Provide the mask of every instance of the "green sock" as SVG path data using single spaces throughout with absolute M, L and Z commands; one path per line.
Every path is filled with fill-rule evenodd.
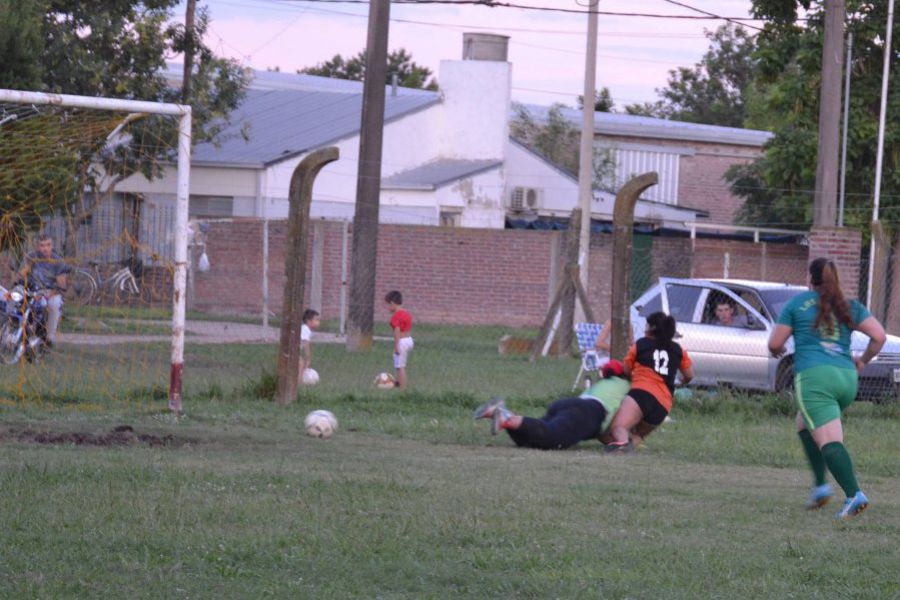
M 813 439 L 811 433 L 806 429 L 798 432 L 799 437 L 813 473 L 815 486 L 820 486 L 825 483 L 826 465 L 822 453 Z
M 844 445 L 840 442 L 832 442 L 822 446 L 821 453 L 828 468 L 845 493 L 848 498 L 854 496 L 860 489 L 856 479 L 851 458 Z

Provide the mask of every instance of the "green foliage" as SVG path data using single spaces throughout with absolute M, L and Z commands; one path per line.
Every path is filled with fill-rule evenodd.
M 614 112 L 614 103 L 609 88 L 604 86 L 599 92 L 595 90 L 594 99 L 594 110 L 597 112 Z M 577 100 L 577 105 L 579 109 L 583 109 L 584 105 L 584 95 L 578 95 Z
M 776 136 L 765 146 L 765 154 L 746 167 L 735 167 L 726 177 L 734 193 L 746 199 L 738 219 L 744 224 L 807 228 L 811 224 L 814 196 L 822 49 L 824 37 L 824 7 L 819 4 L 754 0 L 754 13 L 771 21 L 757 37 L 758 89 L 763 90 L 753 102 L 747 117 L 746 126 L 771 130 Z M 847 2 L 848 29 L 854 36 L 849 108 L 845 224 L 868 233 L 876 162 L 877 134 L 883 59 L 883 38 L 887 4 L 852 1 Z M 900 95 L 890 94 L 885 139 L 881 209 L 886 221 L 894 220 L 900 207 L 900 129 L 893 115 L 900 114 Z M 810 9 L 804 27 L 796 22 L 798 5 Z M 900 79 L 900 63 L 892 60 L 890 79 Z M 894 38 L 899 33 L 895 22 Z
M 661 100 L 654 103 L 635 104 L 626 106 L 626 113 L 683 121 L 735 127 L 744 127 L 747 100 L 754 74 L 755 64 L 753 56 L 754 42 L 743 28 L 726 24 L 711 32 L 705 32 L 711 43 L 705 55 L 693 68 L 680 67 L 669 72 L 668 87 L 656 90 Z
M 399 85 L 405 87 L 438 90 L 438 83 L 432 76 L 432 71 L 428 68 L 412 61 L 412 55 L 404 49 L 400 48 L 389 52 L 387 58 L 387 67 L 386 84 L 392 83 L 392 75 L 397 74 Z M 364 80 L 366 57 L 366 50 L 362 49 L 357 55 L 345 59 L 342 55 L 335 55 L 332 59 L 316 65 L 299 70 L 299 73 L 341 79 L 360 81 Z
M 51 0 L 19 3 L 1 0 L 0 16 L 9 16 L 9 21 L 0 17 L 0 82 L 6 87 L 70 94 L 166 102 L 181 101 L 181 90 L 171 88 L 165 76 L 166 59 L 193 43 L 195 60 L 191 97 L 193 112 L 193 143 L 215 141 L 243 96 L 248 79 L 237 62 L 218 58 L 201 42 L 210 22 L 206 9 L 199 10 L 193 35 L 187 35 L 182 26 L 168 24 L 179 0 L 97 0 L 87 3 L 80 0 Z M 173 120 L 150 116 L 129 119 L 120 139 L 131 143 L 107 144 L 107 136 L 126 119 L 121 114 L 102 129 L 74 141 L 60 144 L 61 131 L 47 124 L 45 139 L 30 138 L 31 152 L 20 156 L 42 155 L 40 163 L 23 164 L 15 161 L 15 152 L 4 153 L 3 169 L 12 169 L 23 182 L 10 192 L 4 187 L 0 209 L 20 211 L 19 224 L 29 227 L 35 215 L 62 208 L 75 215 L 69 225 L 73 230 L 112 193 L 115 183 L 138 171 L 151 179 L 160 175 L 163 162 L 172 160 L 177 147 L 177 125 Z M 62 115 L 38 109 L 38 115 L 65 123 L 78 118 L 79 110 L 67 110 Z M 3 142 L 9 146 L 20 124 L 16 120 L 2 127 Z M 31 180 L 43 182 L 42 194 L 38 195 L 31 188 Z

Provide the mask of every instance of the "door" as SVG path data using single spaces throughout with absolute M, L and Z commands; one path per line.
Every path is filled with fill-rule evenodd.
M 693 362 L 697 382 L 706 385 L 724 383 L 746 388 L 765 389 L 769 388 L 769 366 L 768 339 L 771 327 L 755 308 L 726 288 L 710 282 L 693 280 L 660 279 L 664 309 L 677 319 L 678 342 L 689 352 Z M 724 325 L 716 318 L 716 307 L 723 304 L 733 307 L 734 318 L 731 325 Z

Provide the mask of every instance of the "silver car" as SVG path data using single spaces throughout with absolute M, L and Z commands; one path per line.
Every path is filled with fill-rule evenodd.
M 663 311 L 675 317 L 678 323 L 678 342 L 688 350 L 694 364 L 695 383 L 704 386 L 728 385 L 738 388 L 783 392 L 791 390 L 793 385 L 793 339 L 789 340 L 786 355 L 780 359 L 771 358 L 767 343 L 775 321 L 784 305 L 794 296 L 805 291 L 806 287 L 779 283 L 729 279 L 678 279 L 662 278 L 631 305 L 630 318 L 635 339 L 643 335 L 646 317 L 656 311 Z M 900 399 L 900 337 L 888 335 L 888 339 L 880 354 L 866 366 L 860 377 L 860 398 L 887 401 Z M 716 305 L 724 302 L 734 307 L 735 320 L 731 326 L 722 325 L 716 318 Z M 863 353 L 869 337 L 854 331 L 851 340 L 851 351 L 856 355 Z

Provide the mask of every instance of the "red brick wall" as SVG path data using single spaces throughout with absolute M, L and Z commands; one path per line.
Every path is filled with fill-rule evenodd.
M 562 232 L 444 228 L 404 225 L 382 225 L 379 232 L 376 286 L 376 320 L 387 320 L 388 315 L 381 299 L 386 291 L 397 288 L 404 293 L 405 303 L 418 321 L 460 324 L 503 324 L 513 326 L 535 326 L 544 319 L 556 283 L 550 279 L 562 272 L 561 265 L 550 266 L 561 258 Z M 697 239 L 691 252 L 691 240 L 683 238 L 654 238 L 650 261 L 635 261 L 635 268 L 649 263 L 654 281 L 658 276 L 683 277 L 721 277 L 724 251 L 730 252 L 732 277 L 800 282 L 806 262 L 806 249 L 800 246 Z M 262 223 L 256 220 L 212 222 L 207 237 L 207 252 L 211 266 L 209 272 L 196 274 L 194 308 L 222 313 L 260 314 L 262 303 Z M 340 317 L 342 222 L 318 222 L 323 237 L 322 274 L 322 305 L 318 308 L 326 320 Z M 612 263 L 612 235 L 594 234 L 591 241 L 589 297 L 598 320 L 609 316 Z M 286 224 L 283 220 L 269 222 L 269 285 L 270 311 L 280 313 L 284 281 L 284 251 Z M 306 286 L 307 304 L 310 296 L 313 253 L 310 247 Z

